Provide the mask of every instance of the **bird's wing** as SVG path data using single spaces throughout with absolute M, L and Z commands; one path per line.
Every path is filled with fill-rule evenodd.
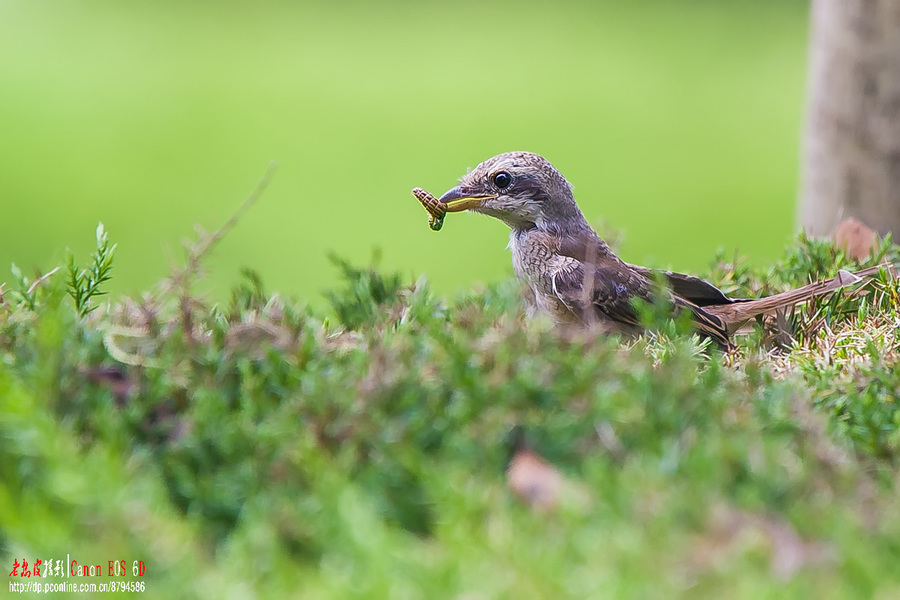
M 673 292 L 677 295 L 700 307 L 712 305 L 729 304 L 735 301 L 727 296 L 719 289 L 705 280 L 692 276 L 676 272 L 651 269 L 625 263 L 631 268 L 651 280 L 656 273 L 665 277 L 667 283 Z
M 563 304 L 583 321 L 589 321 L 598 317 L 595 311 L 617 323 L 629 326 L 640 326 L 639 318 L 632 305 L 632 298 L 637 297 L 650 301 L 650 283 L 634 271 L 603 264 L 597 265 L 587 265 L 573 258 L 567 258 L 554 272 L 552 278 L 553 292 Z
M 617 267 L 631 270 L 648 282 L 654 280 L 657 275 L 662 275 L 673 292 L 677 295 L 700 307 L 711 305 L 730 304 L 734 301 L 717 288 L 708 282 L 699 278 L 675 272 L 658 270 L 622 262 L 616 259 Z M 576 236 L 566 236 L 560 241 L 559 254 L 570 257 L 585 263 L 601 264 L 608 263 L 613 255 L 606 243 L 592 232 Z
M 586 265 L 570 257 L 553 274 L 553 291 L 562 303 L 583 321 L 600 316 L 595 313 L 584 310 L 588 307 L 617 323 L 630 327 L 640 327 L 641 323 L 631 300 L 636 297 L 652 303 L 652 284 L 640 272 L 625 264 L 608 264 Z M 676 310 L 689 310 L 698 332 L 712 339 L 726 349 L 730 346 L 727 330 L 723 321 L 718 317 L 708 313 L 695 303 L 673 292 L 670 296 Z

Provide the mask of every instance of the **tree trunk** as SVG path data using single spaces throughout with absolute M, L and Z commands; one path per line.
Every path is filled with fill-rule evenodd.
M 809 234 L 822 236 L 831 234 L 839 222 L 850 217 L 858 219 L 882 234 L 892 232 L 895 241 L 900 241 L 900 0 L 812 0 L 809 99 L 804 149 L 803 187 L 800 202 L 800 224 Z

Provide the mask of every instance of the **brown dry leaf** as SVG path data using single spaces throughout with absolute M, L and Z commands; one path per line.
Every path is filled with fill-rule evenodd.
M 852 258 L 859 261 L 866 259 L 878 247 L 878 237 L 876 232 L 860 221 L 854 218 L 849 218 L 842 221 L 836 228 L 834 236 L 835 245 L 844 250 Z
M 507 481 L 510 488 L 520 499 L 528 504 L 537 511 L 546 512 L 554 509 L 559 505 L 564 479 L 557 469 L 537 454 L 527 449 L 518 449 L 513 457 L 507 470 Z

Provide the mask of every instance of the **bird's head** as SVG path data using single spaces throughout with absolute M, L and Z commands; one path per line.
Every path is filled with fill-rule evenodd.
M 546 159 L 536 154 L 527 152 L 510 152 L 495 156 L 483 162 L 460 179 L 459 185 L 447 191 L 439 200 L 447 205 L 447 212 L 470 210 L 498 218 L 515 230 L 525 230 L 535 228 L 546 230 L 564 230 L 589 227 L 575 201 L 570 183 Z

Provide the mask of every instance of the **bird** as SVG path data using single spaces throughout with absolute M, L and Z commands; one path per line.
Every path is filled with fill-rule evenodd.
M 609 331 L 638 335 L 643 329 L 634 299 L 652 303 L 659 293 L 667 293 L 674 312 L 688 311 L 696 332 L 727 350 L 734 348 L 730 337 L 753 317 L 803 302 L 815 296 L 832 292 L 878 272 L 876 267 L 853 273 L 841 269 L 836 277 L 763 298 L 753 299 L 730 298 L 712 284 L 697 277 L 670 271 L 660 271 L 628 263 L 619 258 L 589 224 L 576 202 L 571 184 L 546 158 L 532 152 L 507 152 L 486 160 L 459 179 L 459 184 L 446 192 L 438 200 L 448 212 L 471 211 L 497 218 L 510 228 L 509 244 L 514 272 L 527 291 L 529 314 L 545 313 L 558 323 L 586 325 L 596 324 Z M 656 277 L 662 277 L 669 290 L 660 292 Z

